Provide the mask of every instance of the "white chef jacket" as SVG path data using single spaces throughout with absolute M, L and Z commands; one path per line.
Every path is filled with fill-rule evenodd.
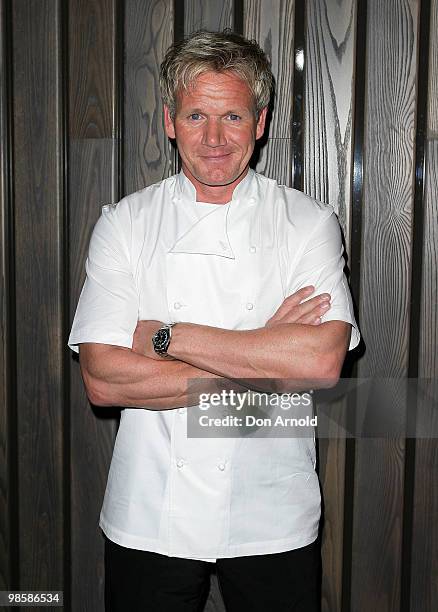
M 333 208 L 250 170 L 243 180 L 238 184 L 229 203 L 218 205 L 196 202 L 196 188 L 182 172 L 122 199 L 118 204 L 104 206 L 91 237 L 86 265 L 86 279 L 81 293 L 68 342 L 70 348 L 78 352 L 78 343 L 91 342 L 130 347 L 138 319 L 195 323 L 230 329 L 251 329 L 263 327 L 285 298 L 300 288 L 313 283 L 317 294 L 328 292 L 331 296 L 331 307 L 322 320 L 344 320 L 352 325 L 350 350 L 358 344 L 360 338 L 353 312 L 349 288 L 343 272 L 344 263 L 340 229 Z M 125 408 L 121 414 L 99 525 L 110 539 L 123 546 L 179 557 L 214 561 L 218 558 L 282 552 L 307 545 L 316 539 L 320 514 L 320 489 L 315 467 L 315 442 L 314 438 L 187 438 L 187 408 L 160 410 Z

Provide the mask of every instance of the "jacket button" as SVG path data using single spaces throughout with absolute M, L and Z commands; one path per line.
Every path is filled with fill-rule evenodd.
M 183 461 L 185 460 L 179 459 L 177 462 L 177 466 L 178 468 L 182 468 L 183 467 L 185 462 Z
M 181 307 L 182 306 L 180 302 L 175 302 L 174 304 L 174 308 L 175 310 L 179 310 Z
M 219 463 L 221 464 L 217 464 L 219 465 L 217 466 L 220 471 L 224 471 L 225 469 L 225 465 L 223 463 Z
M 257 250 L 255 246 L 251 246 L 249 249 L 249 252 L 252 253 L 256 253 L 256 249 Z
M 254 308 L 254 304 L 250 302 L 249 301 L 246 305 L 246 309 L 248 310 L 252 310 Z

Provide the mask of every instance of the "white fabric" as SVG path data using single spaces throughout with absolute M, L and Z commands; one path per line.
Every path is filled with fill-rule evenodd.
M 349 290 L 343 271 L 344 264 L 339 224 L 331 206 L 325 205 L 250 170 L 234 191 L 230 204 L 208 205 L 197 202 L 195 188 L 182 172 L 125 198 L 116 205 L 105 205 L 91 237 L 86 265 L 87 277 L 80 297 L 68 343 L 75 352 L 82 341 L 131 347 L 137 319 L 154 319 L 166 322 L 184 321 L 230 329 L 251 329 L 263 326 L 287 295 L 308 284 L 316 285 L 316 293 L 330 292 L 332 305 L 322 321 L 341 320 L 352 323 L 351 350 L 361 338 L 354 318 Z M 320 490 L 315 468 L 315 438 L 267 438 L 189 439 L 186 433 L 187 408 L 161 411 L 130 408 L 122 411 L 99 524 L 109 538 L 123 546 L 179 557 L 211 560 L 218 558 L 281 552 L 307 545 L 316 539 L 320 514 Z

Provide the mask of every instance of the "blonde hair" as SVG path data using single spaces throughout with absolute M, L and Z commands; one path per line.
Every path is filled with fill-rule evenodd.
M 255 111 L 257 117 L 262 109 L 268 105 L 274 89 L 274 81 L 269 62 L 264 52 L 255 40 L 248 40 L 226 28 L 223 32 L 212 32 L 205 30 L 200 30 L 175 43 L 169 47 L 160 68 L 160 89 L 163 102 L 169 109 L 171 119 L 175 117 L 178 93 L 182 90 L 186 91 L 199 75 L 208 71 L 223 72 L 228 71 L 234 73 L 247 83 L 252 93 L 254 99 Z

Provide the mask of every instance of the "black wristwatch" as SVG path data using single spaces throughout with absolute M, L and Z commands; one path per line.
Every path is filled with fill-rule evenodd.
M 152 341 L 153 347 L 156 353 L 161 356 L 168 356 L 167 351 L 170 344 L 171 338 L 171 329 L 174 323 L 170 323 L 165 325 L 159 329 L 154 333 L 152 337 Z

